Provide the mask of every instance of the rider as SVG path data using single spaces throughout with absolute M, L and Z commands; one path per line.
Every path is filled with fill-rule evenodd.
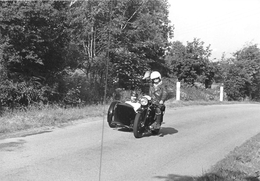
M 150 75 L 150 80 L 152 81 L 152 85 L 150 87 L 149 93 L 152 98 L 153 99 L 155 104 L 157 105 L 156 108 L 155 113 L 156 111 L 156 120 L 151 126 L 155 129 L 159 129 L 163 118 L 163 114 L 165 110 L 165 106 L 164 103 L 166 99 L 167 93 L 165 86 L 163 84 L 161 74 L 157 71 L 153 71 Z

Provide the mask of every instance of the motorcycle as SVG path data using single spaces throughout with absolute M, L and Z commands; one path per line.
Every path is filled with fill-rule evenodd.
M 109 107 L 107 115 L 107 119 L 108 125 L 112 128 L 127 128 L 133 130 L 133 133 L 135 138 L 139 138 L 143 137 L 146 133 L 150 133 L 154 135 L 160 134 L 159 133 L 160 129 L 155 129 L 151 126 L 155 121 L 156 120 L 155 109 L 157 105 L 155 104 L 150 96 L 146 95 L 143 95 L 139 100 L 140 106 L 137 110 L 133 106 L 128 103 L 117 101 L 112 102 Z M 163 113 L 164 115 L 164 110 Z

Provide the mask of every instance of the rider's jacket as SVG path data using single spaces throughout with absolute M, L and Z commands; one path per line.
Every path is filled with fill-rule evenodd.
M 157 86 L 156 86 L 151 85 L 150 87 L 149 94 L 152 98 L 153 99 L 157 101 L 158 103 L 161 99 L 164 103 L 165 102 L 167 97 L 167 92 L 166 87 L 163 83 Z

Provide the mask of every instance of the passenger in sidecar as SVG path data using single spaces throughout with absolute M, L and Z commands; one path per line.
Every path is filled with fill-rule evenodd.
M 141 106 L 141 105 L 138 101 L 138 93 L 137 95 L 136 91 L 132 91 L 130 101 L 126 101 L 125 103 L 129 104 L 133 107 L 136 112 Z

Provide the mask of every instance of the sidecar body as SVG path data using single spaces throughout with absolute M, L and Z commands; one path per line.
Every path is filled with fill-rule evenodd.
M 107 119 L 108 123 L 111 128 L 118 127 L 124 127 L 132 129 L 133 128 L 133 124 L 136 114 L 136 112 L 133 106 L 125 102 L 115 101 L 110 104 L 107 115 Z

